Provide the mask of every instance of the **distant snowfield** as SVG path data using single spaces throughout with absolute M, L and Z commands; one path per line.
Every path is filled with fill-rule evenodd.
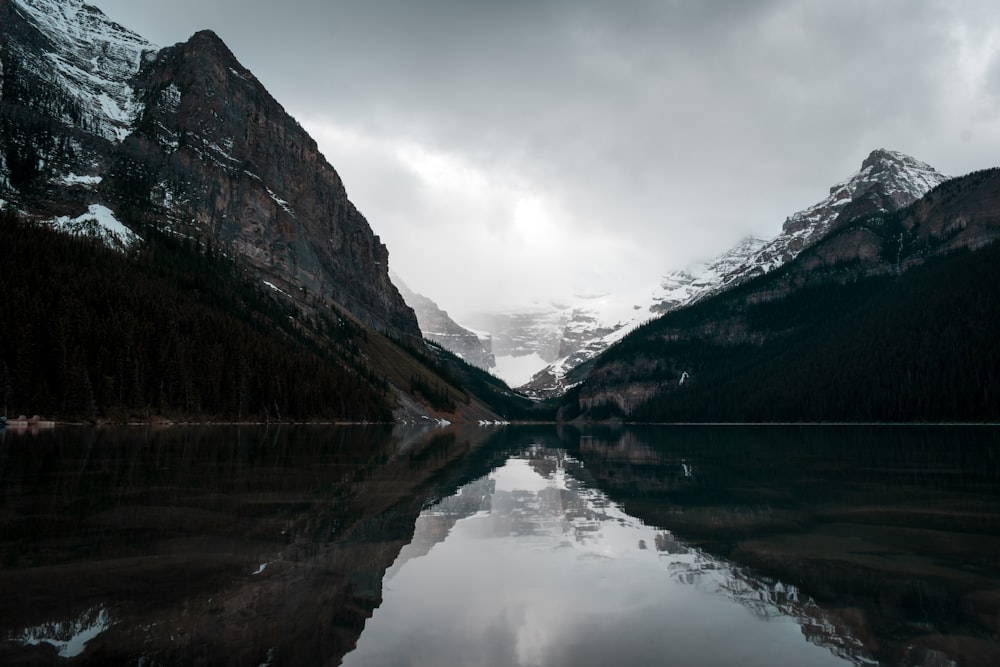
M 517 387 L 529 381 L 534 374 L 549 364 L 536 353 L 522 356 L 504 356 L 496 357 L 496 365 L 491 372 L 512 387 Z

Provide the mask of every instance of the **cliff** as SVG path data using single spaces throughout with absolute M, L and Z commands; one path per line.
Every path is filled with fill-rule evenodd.
M 388 277 L 388 250 L 347 196 L 341 177 L 319 151 L 315 142 L 212 32 L 201 31 L 185 42 L 161 50 L 78 0 L 25 2 L 0 0 L 3 98 L 0 102 L 0 200 L 39 220 L 83 216 L 90 206 L 101 205 L 135 232 L 148 225 L 231 257 L 261 280 L 277 287 L 305 311 L 331 303 L 366 325 L 415 349 L 423 349 L 416 318 Z

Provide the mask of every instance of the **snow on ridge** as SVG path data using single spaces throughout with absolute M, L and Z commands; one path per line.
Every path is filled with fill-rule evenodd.
M 269 188 L 265 186 L 265 189 L 272 200 L 281 208 L 286 212 L 294 216 L 295 214 L 289 203 L 286 200 L 282 199 L 277 195 Z
M 133 119 L 139 110 L 129 80 L 139 69 L 144 53 L 159 50 L 156 46 L 107 18 L 100 10 L 77 0 L 14 0 L 15 9 L 51 41 L 56 51 L 47 54 L 44 62 L 35 62 L 26 58 L 25 63 L 44 79 L 53 81 L 79 102 L 101 136 L 120 143 L 130 132 Z M 71 119 L 65 118 L 66 124 L 72 124 Z
M 82 176 L 75 174 L 67 174 L 58 179 L 58 182 L 63 185 L 81 185 L 87 187 L 91 187 L 100 184 L 103 180 L 101 176 Z
M 847 179 L 831 187 L 828 196 L 819 202 L 788 217 L 783 226 L 781 233 L 748 258 L 744 264 L 733 272 L 731 280 L 769 272 L 790 261 L 806 248 L 822 237 L 847 206 L 874 187 L 879 186 L 896 201 L 897 205 L 904 206 L 923 197 L 927 192 L 950 178 L 941 174 L 929 165 L 903 153 L 884 149 L 876 149 L 863 161 L 861 169 Z
M 281 289 L 271 282 L 264 279 L 263 284 L 272 290 L 279 293 L 288 298 L 292 298 L 290 294 Z

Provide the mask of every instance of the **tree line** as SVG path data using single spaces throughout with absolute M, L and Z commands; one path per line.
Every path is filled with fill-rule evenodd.
M 34 414 L 85 421 L 163 418 L 246 420 L 330 419 L 360 421 L 389 421 L 395 401 L 388 387 L 357 353 L 356 339 L 364 334 L 359 327 L 326 307 L 306 315 L 239 271 L 237 265 L 189 241 L 180 241 L 146 228 L 142 247 L 127 256 L 111 250 L 94 240 L 70 236 L 4 212 L 0 225 L 0 300 L 0 390 L 7 415 Z
M 627 417 L 635 421 L 841 421 L 886 422 L 933 421 L 994 422 L 1000 419 L 1000 347 L 996 343 L 996 332 L 1000 330 L 1000 243 L 977 251 L 962 251 L 933 260 L 900 276 L 865 279 L 852 284 L 815 287 L 759 307 L 748 319 L 756 326 L 779 330 L 795 321 L 795 328 L 760 345 L 715 346 L 715 361 L 702 342 L 675 342 L 659 352 L 692 365 L 691 378 L 681 386 L 666 384 L 660 393 Z M 652 338 L 636 343 L 651 354 Z

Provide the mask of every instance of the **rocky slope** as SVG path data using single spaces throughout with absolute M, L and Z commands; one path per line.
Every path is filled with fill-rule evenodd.
M 489 371 L 495 367 L 496 363 L 492 348 L 491 339 L 488 335 L 481 336 L 463 327 L 456 322 L 430 298 L 414 292 L 396 275 L 391 275 L 393 282 L 398 288 L 406 303 L 414 310 L 423 336 L 455 354 L 466 362 L 483 370 Z
M 567 345 L 565 353 L 538 372 L 520 390 L 538 399 L 559 396 L 582 379 L 582 373 L 573 370 L 594 358 L 639 325 L 652 318 L 693 303 L 770 272 L 785 264 L 840 225 L 863 215 L 892 212 L 911 204 L 947 178 L 925 163 L 899 152 L 879 149 L 872 152 L 863 162 L 860 170 L 844 181 L 833 186 L 825 199 L 789 217 L 778 235 L 769 241 L 754 237 L 747 237 L 711 261 L 666 274 L 648 302 L 636 306 L 631 317 L 613 320 L 592 328 L 589 337 L 579 337 L 577 346 Z
M 347 196 L 339 175 L 319 152 L 316 144 L 212 32 L 200 32 L 184 43 L 159 49 L 78 0 L 0 0 L 0 27 L 3 98 L 0 107 L 0 200 L 29 216 L 43 220 L 115 221 L 139 233 L 148 224 L 232 257 L 305 310 L 332 303 L 365 324 L 417 349 L 422 343 L 415 316 L 388 278 L 388 251 Z M 103 216 L 87 215 L 93 206 L 100 206 Z

